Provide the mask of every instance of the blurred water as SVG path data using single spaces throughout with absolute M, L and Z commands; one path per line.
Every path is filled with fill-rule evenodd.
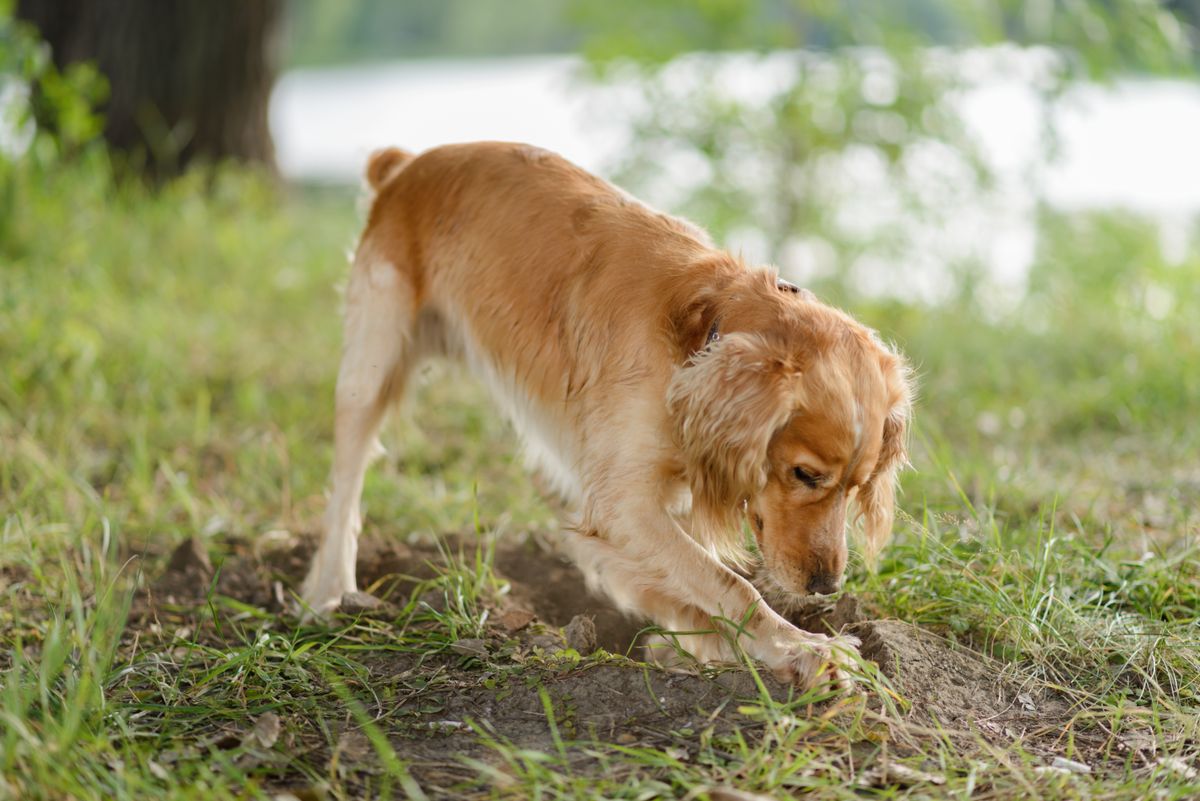
M 29 98 L 29 87 L 14 76 L 0 74 L 0 156 L 18 158 L 27 151 L 36 132 L 34 123 L 27 113 Z
M 1040 200 L 1067 209 L 1124 208 L 1160 219 L 1166 246 L 1186 247 L 1186 229 L 1200 209 L 1200 84 L 1174 80 L 1122 80 L 1108 86 L 1083 85 L 1071 90 L 1056 111 L 1061 147 L 1054 162 L 1040 167 L 1040 188 L 1036 193 L 1028 170 L 1035 162 L 1044 117 L 1030 82 L 1032 56 L 1016 62 L 1021 69 L 984 68 L 976 87 L 959 100 L 960 109 L 998 175 L 999 192 L 984 206 L 959 209 L 953 224 L 925 231 L 922 259 L 941 264 L 967 250 L 980 256 L 1000 282 L 1022 282 L 1034 251 L 1033 215 Z M 357 183 L 369 151 L 393 143 L 417 151 L 447 142 L 492 139 L 526 141 L 554 150 L 590 170 L 605 173 L 628 144 L 629 132 L 620 113 L 609 113 L 638 101 L 629 87 L 597 87 L 582 79 L 579 60 L 568 56 L 546 56 L 489 60 L 419 61 L 288 72 L 280 79 L 272 99 L 270 116 L 280 167 L 287 177 L 308 181 Z M 886 215 L 884 176 L 865 164 L 848 176 L 863 198 L 851 213 L 867 217 Z M 756 92 L 777 77 L 779 60 L 729 57 L 735 91 Z M 917 271 L 926 276 L 925 288 L 905 277 L 900 283 L 917 294 L 933 293 L 941 282 L 933 268 Z M 740 233 L 733 244 L 753 260 L 764 246 L 751 231 Z M 789 270 L 803 274 L 805 256 L 801 248 Z M 670 194 L 650 199 L 670 208 Z
M 417 151 L 445 143 L 490 139 L 527 141 L 555 151 L 590 169 L 599 169 L 612 151 L 613 142 L 585 124 L 588 96 L 594 91 L 575 79 L 577 60 L 566 57 L 534 57 L 513 59 L 446 61 L 432 60 L 285 72 L 272 95 L 270 118 L 280 167 L 286 176 L 299 179 L 335 182 L 358 182 L 368 152 L 383 145 L 398 145 Z

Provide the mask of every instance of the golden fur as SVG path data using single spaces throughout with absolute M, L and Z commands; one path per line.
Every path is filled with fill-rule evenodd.
M 355 588 L 354 566 L 363 475 L 381 418 L 421 359 L 438 356 L 463 360 L 482 378 L 522 436 L 531 462 L 573 509 L 564 544 L 592 583 L 625 608 L 679 631 L 719 630 L 680 639 L 700 660 L 730 659 L 732 634 L 713 618 L 743 622 L 741 645 L 780 676 L 806 686 L 825 666 L 847 660 L 853 641 L 801 632 L 768 607 L 754 587 L 734 569 L 747 561 L 741 520 L 748 517 L 772 583 L 793 593 L 834 591 L 846 562 L 846 505 L 855 495 L 871 556 L 885 543 L 892 526 L 895 470 L 902 464 L 911 393 L 906 365 L 868 330 L 805 291 L 780 283 L 772 269 L 751 267 L 715 248 L 703 230 L 660 213 L 555 155 L 523 144 L 477 143 L 436 148 L 416 157 L 393 147 L 373 155 L 366 172 L 375 195 L 347 286 L 344 353 L 337 383 L 334 482 L 324 536 L 303 589 L 304 601 L 321 614 Z

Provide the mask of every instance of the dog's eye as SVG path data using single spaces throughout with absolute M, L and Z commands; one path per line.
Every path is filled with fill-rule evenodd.
M 792 472 L 796 479 L 807 487 L 815 489 L 821 481 L 822 477 L 808 471 L 802 467 L 795 467 Z

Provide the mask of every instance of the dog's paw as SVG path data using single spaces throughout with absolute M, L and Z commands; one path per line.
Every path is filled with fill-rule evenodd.
M 809 690 L 825 685 L 839 695 L 847 693 L 851 690 L 850 674 L 857 671 L 858 649 L 860 642 L 856 637 L 844 635 L 833 637 L 815 634 L 803 634 L 787 646 L 777 658 L 769 661 L 768 665 L 777 679 L 801 690 Z
M 324 582 L 316 580 L 311 575 L 304 583 L 301 588 L 299 604 L 294 611 L 306 622 L 316 619 L 326 619 L 342 605 L 344 597 L 354 594 L 353 590 L 348 592 L 339 584 L 335 582 Z

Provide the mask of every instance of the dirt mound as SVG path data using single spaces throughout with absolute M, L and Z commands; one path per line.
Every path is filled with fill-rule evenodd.
M 862 656 L 877 663 L 901 696 L 910 703 L 910 721 L 943 731 L 962 748 L 977 744 L 979 738 L 993 745 L 1004 746 L 1020 740 L 1028 751 L 1048 755 L 1060 752 L 1066 723 L 1072 717 L 1067 699 L 1037 684 L 1024 685 L 1011 678 L 1004 664 L 954 643 L 935 633 L 898 620 L 858 622 L 847 629 L 862 639 Z
M 1000 664 L 934 633 L 897 620 L 872 620 L 857 597 L 847 594 L 838 599 L 803 599 L 793 604 L 788 616 L 798 627 L 817 632 L 847 631 L 862 639 L 862 656 L 878 664 L 901 698 L 908 702 L 905 722 L 920 728 L 938 729 L 963 748 L 1022 741 L 1027 748 L 1052 752 L 1069 712 L 1065 703 L 1049 693 L 1013 683 Z M 570 709 L 571 726 L 580 734 L 594 733 L 606 738 L 680 726 L 701 709 L 710 714 L 733 698 L 753 696 L 756 688 L 745 673 L 724 674 L 718 681 L 648 669 L 602 665 L 563 676 L 550 685 L 552 699 Z M 607 651 L 640 657 L 637 638 L 648 622 L 632 619 L 588 591 L 581 575 L 568 561 L 527 537 L 497 541 L 493 569 L 510 587 L 495 616 L 511 633 L 539 620 L 553 631 L 584 615 L 595 620 L 595 642 Z M 281 612 L 306 569 L 312 545 L 302 542 L 282 542 L 271 548 L 235 542 L 234 553 L 210 569 L 191 542 L 182 546 L 153 590 L 171 600 L 206 592 L 210 575 L 216 592 L 262 607 Z M 452 729 L 471 719 L 526 747 L 548 748 L 545 700 L 531 687 L 515 687 L 507 693 L 465 682 L 447 697 L 439 717 Z M 367 539 L 360 546 L 358 568 L 361 586 L 394 603 L 404 603 L 419 583 L 435 576 L 445 564 L 444 550 L 471 554 L 478 545 L 474 540 L 452 539 L 446 544 L 380 542 Z M 521 636 L 527 646 L 560 647 L 564 644 L 535 626 Z M 382 676 L 409 667 L 405 664 L 373 664 L 372 673 Z M 788 690 L 767 679 L 772 693 L 784 698 Z M 897 744 L 904 741 L 903 731 L 897 730 Z
M 1021 739 L 1029 750 L 1038 751 L 1037 742 L 1045 743 L 1047 753 L 1052 753 L 1062 732 L 1062 722 L 1070 717 L 1067 701 L 1039 686 L 1024 686 L 1012 679 L 1003 664 L 929 630 L 898 620 L 872 620 L 857 597 L 846 593 L 837 599 L 808 598 L 791 601 L 786 615 L 796 626 L 813 632 L 854 634 L 862 641 L 860 652 L 865 659 L 875 662 L 901 698 L 907 702 L 907 720 L 923 728 L 937 729 L 959 745 L 968 748 L 982 740 L 995 745 L 1005 745 Z

